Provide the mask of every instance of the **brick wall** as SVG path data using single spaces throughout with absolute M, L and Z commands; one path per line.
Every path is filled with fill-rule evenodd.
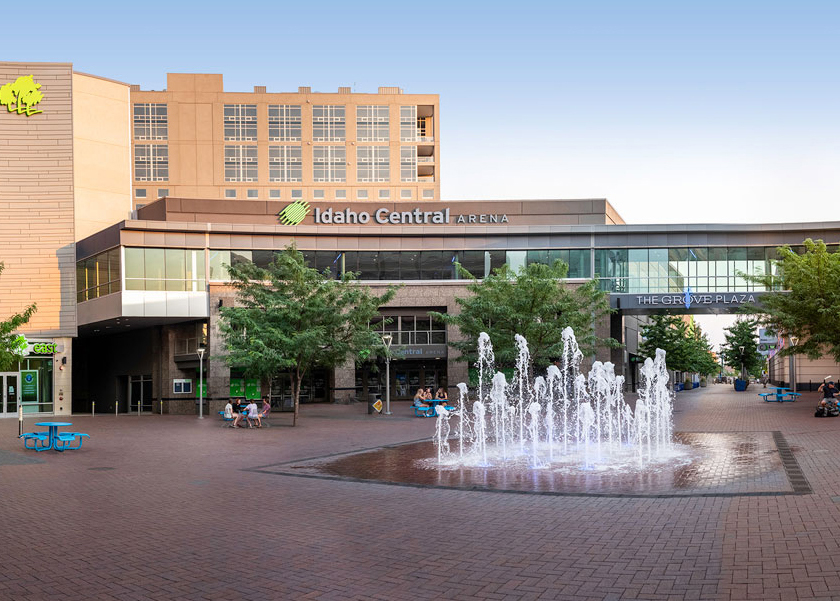
M 43 63 L 33 64 L 0 62 L 0 85 L 13 82 L 21 75 L 32 75 L 44 97 L 36 107 L 44 112 L 30 116 L 8 111 L 5 106 L 0 107 L 0 260 L 6 264 L 0 280 L 0 320 L 36 301 L 39 308 L 24 331 L 39 336 L 76 336 L 73 178 L 72 65 L 62 63 Z

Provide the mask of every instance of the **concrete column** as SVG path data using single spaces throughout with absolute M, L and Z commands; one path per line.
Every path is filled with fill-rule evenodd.
M 355 373 L 356 369 L 354 360 L 352 358 L 343 365 L 334 369 L 334 385 L 333 402 L 345 402 L 352 397 L 355 397 Z
M 55 353 L 53 370 L 54 378 L 53 400 L 54 412 L 55 415 L 70 415 L 72 412 L 72 339 L 68 337 L 64 338 L 55 338 L 54 340 L 58 348 L 63 348 L 63 351 Z M 61 364 L 64 357 L 68 359 L 66 365 Z

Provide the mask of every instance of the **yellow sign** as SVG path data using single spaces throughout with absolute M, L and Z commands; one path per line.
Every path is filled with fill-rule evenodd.
M 377 412 L 381 412 L 382 408 L 383 405 L 381 400 L 377 400 L 372 406 Z
M 32 75 L 18 77 L 14 83 L 8 83 L 0 87 L 0 106 L 6 106 L 9 112 L 15 112 L 29 116 L 44 112 L 33 107 L 43 99 L 43 94 L 40 92 L 41 84 L 35 83 Z

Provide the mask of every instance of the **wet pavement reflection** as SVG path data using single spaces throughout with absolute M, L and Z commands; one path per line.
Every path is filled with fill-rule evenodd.
M 652 467 L 636 469 L 630 464 L 615 468 L 611 466 L 594 466 L 587 470 L 559 464 L 534 470 L 525 464 L 506 468 L 441 466 L 436 461 L 436 448 L 431 441 L 386 447 L 342 456 L 297 462 L 276 466 L 270 471 L 376 482 L 449 488 L 563 494 L 658 496 L 730 495 L 747 494 L 784 494 L 793 492 L 771 432 L 749 433 L 676 433 L 675 438 L 680 452 L 674 460 Z

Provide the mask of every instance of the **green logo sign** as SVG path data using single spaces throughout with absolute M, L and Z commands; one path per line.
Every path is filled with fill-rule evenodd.
M 8 83 L 0 87 L 0 106 L 6 106 L 9 112 L 14 112 L 29 116 L 44 112 L 34 108 L 43 98 L 43 93 L 39 91 L 42 84 L 35 83 L 32 75 L 18 77 L 14 83 Z
M 32 349 L 32 354 L 55 354 L 57 347 L 57 343 L 34 343 Z
M 21 370 L 21 398 L 22 402 L 38 402 L 38 370 Z
M 310 209 L 310 203 L 301 200 L 298 200 L 288 205 L 278 213 L 278 222 L 283 225 L 295 226 L 300 224 L 309 213 Z

